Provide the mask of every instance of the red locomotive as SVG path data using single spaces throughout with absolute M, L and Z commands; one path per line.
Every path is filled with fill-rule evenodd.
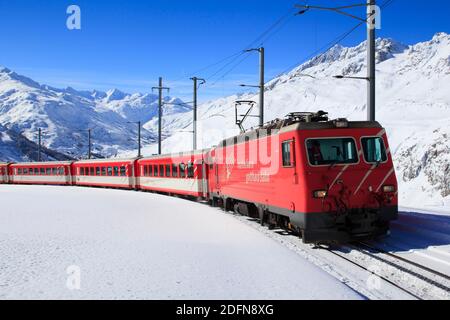
M 287 119 L 274 121 L 262 128 L 225 140 L 209 152 L 208 157 L 211 161 L 209 177 L 209 194 L 213 204 L 222 204 L 226 210 L 233 210 L 259 218 L 261 222 L 301 232 L 304 243 L 334 240 L 345 241 L 361 237 L 374 236 L 386 234 L 389 228 L 389 221 L 396 219 L 398 215 L 397 190 L 397 182 L 385 130 L 376 122 L 350 122 L 344 119 L 329 121 L 324 112 L 318 113 L 292 113 Z
M 209 201 L 211 205 L 218 206 L 260 219 L 262 224 L 298 231 L 306 244 L 327 241 L 346 241 L 383 235 L 389 230 L 389 222 L 398 218 L 397 182 L 386 133 L 378 122 L 353 122 L 342 119 L 330 121 L 324 112 L 312 113 L 293 113 L 283 120 L 276 119 L 262 127 L 225 140 L 212 149 L 144 158 L 126 159 L 87 160 L 72 162 L 27 163 L 17 164 L 0 164 L 0 183 L 66 184 L 143 190 L 190 197 Z

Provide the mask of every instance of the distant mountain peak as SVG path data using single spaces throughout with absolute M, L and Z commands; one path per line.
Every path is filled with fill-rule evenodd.
M 450 34 L 449 34 L 445 32 L 439 32 L 437 33 L 433 36 L 432 41 L 436 42 L 444 39 L 449 40 L 450 40 Z
M 10 73 L 11 71 L 11 70 L 5 67 L 0 65 L 0 73 Z
M 113 88 L 115 89 L 108 90 L 106 94 L 106 101 L 109 102 L 117 100 L 121 100 L 125 98 L 125 97 L 129 95 L 125 93 L 116 88 Z

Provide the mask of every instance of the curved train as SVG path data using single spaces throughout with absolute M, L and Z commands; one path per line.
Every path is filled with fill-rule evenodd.
M 188 197 L 230 210 L 259 219 L 265 225 L 297 231 L 305 243 L 314 243 L 334 241 L 341 242 L 377 237 L 388 233 L 390 221 L 398 218 L 398 199 L 397 182 L 385 129 L 377 122 L 360 122 L 343 119 L 329 120 L 325 112 L 311 113 L 290 113 L 284 120 L 277 119 L 259 128 L 222 141 L 211 149 L 133 159 L 100 159 L 62 162 L 0 163 L 0 183 L 69 185 L 131 189 Z

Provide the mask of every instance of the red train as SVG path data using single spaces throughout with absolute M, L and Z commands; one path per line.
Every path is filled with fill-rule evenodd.
M 263 127 L 220 142 L 218 146 L 207 150 L 142 158 L 124 159 L 90 160 L 71 162 L 0 164 L 0 183 L 29 184 L 52 184 L 108 187 L 141 190 L 184 196 L 207 201 L 212 205 L 254 217 L 270 227 L 279 227 L 300 233 L 305 243 L 332 241 L 346 242 L 355 239 L 370 238 L 386 234 L 389 229 L 389 222 L 398 218 L 397 182 L 386 133 L 378 122 L 352 122 L 342 119 L 330 121 L 324 112 L 314 113 L 291 113 L 286 119 L 272 121 Z

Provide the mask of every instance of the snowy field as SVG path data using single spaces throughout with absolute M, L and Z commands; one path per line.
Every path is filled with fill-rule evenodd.
M 140 192 L 70 187 L 20 186 L 0 186 L 0 286 L 0 299 L 249 299 L 363 299 L 360 295 L 330 275 L 279 243 L 229 215 L 205 205 L 171 197 Z

